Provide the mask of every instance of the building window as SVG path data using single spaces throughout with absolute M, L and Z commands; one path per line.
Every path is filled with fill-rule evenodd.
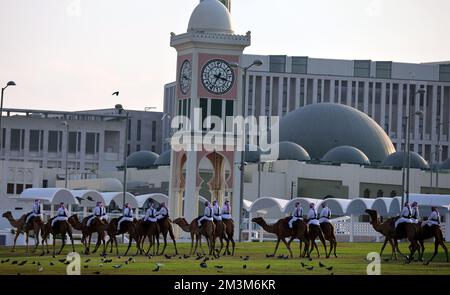
M 128 127 L 127 125 L 128 131 L 128 140 L 131 140 L 131 127 L 132 123 L 131 119 L 128 119 Z
M 91 154 L 91 155 L 95 154 L 96 148 L 96 133 L 86 133 L 86 142 L 85 153 L 87 154 Z
M 156 141 L 157 125 L 156 127 L 157 123 L 156 121 L 152 121 L 152 142 L 155 142 Z
M 10 140 L 10 150 L 13 151 L 20 151 L 21 149 L 22 144 L 21 143 L 22 135 L 21 137 L 22 129 L 11 129 Z
M 24 185 L 22 184 L 16 184 L 16 194 L 18 194 L 18 195 L 22 193 L 24 188 Z
M 357 77 L 370 77 L 370 69 L 371 61 L 369 60 L 355 60 L 354 63 L 354 76 Z
M 308 57 L 292 57 L 292 68 L 291 72 L 293 73 L 300 74 L 307 74 L 307 71 Z
M 48 180 L 46 179 L 43 180 L 42 188 L 47 188 L 48 186 Z
M 7 194 L 14 194 L 14 190 L 15 186 L 14 183 L 8 183 L 7 186 Z
M 397 194 L 395 190 L 394 189 L 392 192 L 391 190 L 390 197 L 393 198 L 397 196 Z
M 58 151 L 58 131 L 49 131 L 48 134 L 48 152 L 55 153 Z
M 199 103 L 201 110 L 201 118 L 202 118 L 200 123 L 203 131 L 206 131 L 206 129 L 203 125 L 208 114 L 207 113 L 207 99 L 203 98 L 200 99 L 200 105 Z
M 73 153 L 72 154 L 76 153 L 77 149 L 77 132 L 69 132 L 69 153 Z
M 384 193 L 382 190 L 378 190 L 377 193 L 377 198 L 379 198 L 383 197 Z
M 152 145 L 151 147 L 151 151 L 154 152 L 156 152 L 156 148 L 155 145 Z
M 6 140 L 2 140 L 5 138 L 6 138 L 6 128 L 2 128 L 2 135 L 0 139 L 1 141 L 1 146 L 3 150 L 5 147 Z
M 392 67 L 392 62 L 376 62 L 376 78 L 391 79 Z
M 450 64 L 443 64 L 439 65 L 439 80 L 443 82 L 450 82 Z
M 136 146 L 136 152 L 140 151 L 141 150 L 141 146 L 142 145 L 138 144 Z
M 140 141 L 141 139 L 141 126 L 142 122 L 141 120 L 137 120 L 137 141 Z
M 365 189 L 364 192 L 364 198 L 370 198 L 370 190 L 369 189 Z
M 25 189 L 28 189 L 33 188 L 33 185 L 31 184 L 26 184 L 25 187 Z
M 269 71 L 272 72 L 281 73 L 285 73 L 286 71 L 286 56 L 284 55 L 277 56 L 275 55 L 269 57 L 270 62 Z
M 40 144 L 40 131 L 38 130 L 30 130 L 29 145 L 29 151 L 32 152 L 39 152 Z
M 130 150 L 131 148 L 130 144 L 127 144 L 127 156 L 131 155 L 130 154 Z

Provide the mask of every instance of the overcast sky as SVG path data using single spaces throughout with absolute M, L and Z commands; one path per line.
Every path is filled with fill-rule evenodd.
M 0 82 L 3 86 L 8 80 L 14 80 L 19 86 L 6 90 L 5 107 L 65 110 L 76 110 L 112 107 L 120 101 L 126 108 L 141 110 L 152 105 L 162 111 L 163 99 L 163 85 L 174 80 L 176 53 L 169 45 L 170 32 L 185 33 L 191 12 L 199 1 L 191 0 L 0 0 Z M 232 0 L 232 12 L 235 31 L 242 34 L 252 30 L 252 45 L 245 53 L 298 55 L 324 58 L 387 60 L 406 62 L 425 62 L 450 60 L 450 1 L 445 0 Z M 110 96 L 117 89 L 122 93 L 119 98 Z

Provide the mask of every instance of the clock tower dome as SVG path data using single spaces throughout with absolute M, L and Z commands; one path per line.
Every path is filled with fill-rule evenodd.
M 242 97 L 240 73 L 238 69 L 232 67 L 231 64 L 240 64 L 244 49 L 251 44 L 250 31 L 244 35 L 235 34 L 229 9 L 220 0 L 202 0 L 193 11 L 189 21 L 187 32 L 179 35 L 171 33 L 170 45 L 177 50 L 177 82 L 175 115 L 189 118 L 191 126 L 201 126 L 198 132 L 189 130 L 189 134 L 194 134 L 203 138 L 209 131 L 213 130 L 223 135 L 226 131 L 226 125 L 217 126 L 204 118 L 212 116 L 218 117 L 224 122 L 227 117 L 233 117 L 242 114 L 240 101 Z M 235 225 L 235 234 L 239 232 L 240 217 L 239 206 L 241 200 L 238 162 L 240 161 L 240 153 L 232 143 L 225 147 L 223 141 L 220 145 L 212 142 L 207 144 L 177 143 L 172 142 L 171 172 L 169 193 L 171 213 L 175 216 L 183 216 L 190 222 L 204 211 L 198 206 L 201 192 L 203 197 L 210 201 L 217 200 L 221 206 L 226 198 L 231 202 L 232 214 Z M 211 180 L 206 183 L 199 173 L 200 167 L 206 160 L 213 171 Z M 202 116 L 194 116 L 200 112 Z M 229 6 L 230 1 L 225 1 Z

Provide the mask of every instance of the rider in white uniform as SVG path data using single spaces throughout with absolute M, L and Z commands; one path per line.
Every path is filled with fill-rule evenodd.
M 213 221 L 213 209 L 208 201 L 206 201 L 205 204 L 204 215 L 199 219 L 198 220 L 198 226 L 201 227 L 201 223 L 204 219 L 205 220 Z
M 298 220 L 303 220 L 303 208 L 301 207 L 299 202 L 296 202 L 295 205 L 295 209 L 293 213 L 292 217 L 289 222 L 288 224 L 291 229 L 293 228 L 293 223 Z
M 120 232 L 120 227 L 122 222 L 125 221 L 133 222 L 133 212 L 132 208 L 129 207 L 129 203 L 127 203 L 125 204 L 124 213 L 123 215 L 118 222 L 118 227 L 117 231 Z
M 321 224 L 326 222 L 330 223 L 329 219 L 331 218 L 331 211 L 329 207 L 328 207 L 326 202 L 325 201 L 322 205 L 322 209 L 320 214 L 319 223 Z
M 317 210 L 315 208 L 315 204 L 313 203 L 310 204 L 310 209 L 307 216 L 308 222 L 307 224 L 310 225 L 315 225 L 320 226 L 320 224 L 318 218 Z
M 156 213 L 156 219 L 159 221 L 165 218 L 167 218 L 169 217 L 169 213 L 167 208 L 165 202 L 161 202 L 159 210 Z
M 150 206 L 146 212 L 146 214 L 144 218 L 144 221 L 149 222 L 156 222 L 157 220 L 156 215 L 157 217 L 157 213 L 155 208 L 154 207 L 154 203 L 152 202 L 150 202 Z
M 228 220 L 226 219 L 232 219 L 231 214 L 231 208 L 229 202 L 229 200 L 226 200 L 222 208 L 221 209 L 221 215 L 222 219 Z
M 51 226 L 53 227 L 56 222 L 59 221 L 66 221 L 68 220 L 68 216 L 69 214 L 67 210 L 64 206 L 64 203 L 60 203 L 60 206 L 57 211 L 57 215 L 52 221 Z
M 27 216 L 25 223 L 28 224 L 33 217 L 40 217 L 41 215 L 40 208 L 41 208 L 40 204 L 40 200 L 36 199 L 34 203 L 32 208 L 32 212 Z
M 426 225 L 427 226 L 431 227 L 431 226 L 435 225 L 439 226 L 440 224 L 440 215 L 436 207 L 433 207 L 431 208 L 432 212 L 429 217 L 428 220 L 422 223 L 422 227 Z
M 106 213 L 106 208 L 104 208 L 102 202 L 97 202 L 97 206 L 94 208 L 93 215 L 91 215 L 87 222 L 87 226 L 90 226 L 92 222 L 95 218 L 100 218 L 98 219 L 103 220 L 107 221 L 108 219 L 108 217 Z
M 213 217 L 215 221 L 222 221 L 221 211 L 217 201 L 215 200 L 213 203 Z
M 420 216 L 419 211 L 418 204 L 417 202 L 413 202 L 412 204 L 411 211 L 411 219 L 412 223 L 417 224 L 419 223 Z
M 411 216 L 411 208 L 408 202 L 405 202 L 404 206 L 401 213 L 401 217 L 395 222 L 395 228 L 397 228 L 399 224 L 404 223 L 412 223 Z

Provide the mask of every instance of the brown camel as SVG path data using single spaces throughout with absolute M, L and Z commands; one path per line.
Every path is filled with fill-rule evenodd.
M 26 253 L 29 249 L 29 231 L 33 230 L 34 234 L 35 242 L 35 246 L 32 252 L 34 253 L 39 245 L 39 235 L 43 227 L 43 223 L 40 217 L 33 217 L 29 223 L 25 225 L 26 217 L 27 219 L 28 214 L 23 214 L 18 220 L 14 219 L 11 212 L 7 211 L 1 216 L 6 218 L 9 222 L 16 230 L 12 252 L 14 252 L 16 247 L 16 242 L 19 235 L 23 232 L 25 233 L 26 247 Z
M 337 259 L 336 249 L 337 247 L 337 242 L 335 234 L 335 230 L 333 224 L 329 222 L 322 222 L 320 225 L 325 241 L 326 240 L 330 242 L 330 247 L 329 252 L 327 256 L 327 258 L 329 258 L 332 252 Z
M 116 235 L 129 234 L 129 240 L 128 247 L 124 255 L 125 256 L 127 255 L 131 246 L 133 240 L 137 241 L 136 242 L 137 252 L 141 252 L 139 240 L 139 235 L 134 222 L 125 221 L 121 223 L 120 233 L 117 231 L 118 223 L 119 218 L 113 218 L 108 224 L 106 229 L 109 239 L 106 245 L 106 249 L 111 242 L 110 254 L 113 250 L 113 244 L 115 244 L 116 251 L 116 255 L 119 255 L 118 249 L 118 245 Z
M 182 230 L 191 234 L 191 249 L 190 254 L 195 253 L 199 244 L 201 249 L 201 237 L 202 235 L 206 238 L 208 246 L 209 251 L 209 255 L 215 255 L 214 250 L 215 242 L 214 244 L 215 236 L 214 238 L 215 232 L 215 227 L 214 223 L 208 220 L 204 222 L 202 226 L 198 228 L 198 218 L 195 218 L 190 224 L 183 218 L 178 218 L 174 220 L 174 223 L 178 225 Z M 194 246 L 194 236 L 196 240 L 195 247 L 193 251 L 192 250 Z
M 167 246 L 167 235 L 169 234 L 173 242 L 175 250 L 175 255 L 178 255 L 177 247 L 175 237 L 172 226 L 172 221 L 167 217 L 168 218 L 163 218 L 158 220 L 158 224 L 160 229 L 160 233 L 161 233 L 163 237 L 164 245 L 162 250 L 160 254 L 163 255 Z
M 426 226 L 420 227 L 419 237 L 419 242 L 421 246 L 421 250 L 422 250 L 420 255 L 419 260 L 422 261 L 422 259 L 424 251 L 424 240 L 434 238 L 435 245 L 434 250 L 434 252 L 431 258 L 426 262 L 423 264 L 427 265 L 434 259 L 438 252 L 438 248 L 440 244 L 445 253 L 447 263 L 449 262 L 448 251 L 448 250 L 445 244 L 445 240 L 440 226 L 436 225 L 431 226 L 424 225 Z
M 225 224 L 225 230 L 227 238 L 227 242 L 225 252 L 224 250 L 224 255 L 230 255 L 234 256 L 235 247 L 234 234 L 234 221 L 231 219 L 223 219 L 223 223 Z M 232 249 L 231 254 L 229 248 L 229 244 L 231 241 Z
M 60 255 L 65 246 L 66 242 L 66 234 L 68 235 L 71 241 L 72 247 L 72 252 L 76 252 L 75 251 L 74 243 L 72 233 L 72 229 L 68 221 L 57 221 L 54 227 L 51 226 L 52 220 L 56 217 L 52 217 L 43 227 L 42 240 L 42 255 L 44 255 L 44 241 L 47 247 L 47 253 L 49 253 L 48 244 L 47 240 L 50 234 L 52 234 L 53 240 L 53 255 L 55 255 L 55 251 L 56 235 L 60 235 L 62 242 L 61 247 L 57 255 Z
M 395 234 L 395 222 L 398 217 L 390 218 L 382 222 L 381 222 L 376 210 L 368 209 L 364 211 L 369 215 L 370 219 L 370 224 L 373 226 L 374 230 L 378 232 L 383 235 L 385 239 L 380 252 L 380 256 L 381 256 L 388 242 L 389 242 L 392 248 L 391 260 L 393 259 L 397 260 L 397 252 L 402 255 L 398 247 L 398 243 L 397 239 L 394 239 Z
M 229 242 L 229 241 L 226 235 L 226 226 L 223 221 L 219 220 L 214 220 L 215 230 L 215 238 L 218 238 L 220 243 L 220 248 L 217 250 L 216 248 L 217 253 L 220 255 L 224 245 L 223 244 L 223 240 L 225 240 L 228 246 Z
M 140 251 L 142 254 L 144 251 L 144 243 L 146 238 L 148 237 L 150 245 L 146 253 L 144 254 L 148 255 L 152 247 L 153 249 L 153 255 L 158 254 L 159 250 L 159 236 L 160 230 L 158 222 L 147 222 L 142 219 L 135 222 L 136 229 L 139 237 Z M 157 246 L 153 247 L 155 243 Z
M 325 239 L 320 226 L 314 225 L 315 224 L 312 224 L 308 225 L 308 238 L 311 244 L 311 247 L 308 252 L 307 255 L 309 258 L 311 254 L 315 247 L 317 254 L 318 258 L 320 258 L 320 254 L 316 242 L 315 242 L 318 237 L 324 247 L 325 254 L 327 259 L 329 257 L 327 251 Z
M 288 223 L 290 219 L 289 217 L 284 218 L 277 221 L 276 223 L 269 225 L 266 222 L 262 217 L 257 217 L 252 219 L 252 221 L 262 227 L 266 232 L 276 234 L 277 238 L 276 246 L 274 252 L 271 256 L 275 256 L 279 246 L 280 241 L 283 241 L 287 248 L 290 254 L 291 259 L 293 255 L 290 244 L 296 237 L 300 240 L 300 257 L 305 253 L 307 253 L 307 249 L 309 248 L 309 243 L 307 233 L 307 228 L 305 223 L 300 220 L 294 224 L 294 228 L 290 230 Z M 302 253 L 302 241 L 305 242 L 305 252 L 302 255 Z M 289 242 L 286 241 L 286 238 L 290 238 Z
M 101 244 L 103 245 L 103 249 L 102 254 L 105 254 L 106 249 L 105 244 L 105 231 L 108 223 L 102 221 L 98 218 L 94 218 L 94 219 L 88 227 L 87 222 L 90 217 L 86 217 L 80 222 L 76 213 L 68 218 L 68 221 L 73 228 L 82 232 L 82 238 L 81 240 L 85 248 L 85 254 L 90 254 L 90 248 L 91 238 L 93 233 L 97 233 L 98 235 L 96 246 L 93 252 L 95 254 Z
M 406 238 L 410 243 L 409 249 L 411 254 L 407 258 L 407 263 L 411 262 L 414 256 L 415 251 L 418 251 L 420 259 L 421 255 L 421 248 L 419 244 L 420 234 L 420 225 L 411 223 L 402 223 L 395 227 L 395 218 L 391 218 L 382 223 L 389 227 L 388 234 L 387 238 L 395 240 L 394 244 L 397 244 L 397 240 Z M 378 214 L 376 210 L 365 210 L 371 217 L 372 222 L 378 222 Z M 397 251 L 398 249 L 398 245 L 396 245 Z

